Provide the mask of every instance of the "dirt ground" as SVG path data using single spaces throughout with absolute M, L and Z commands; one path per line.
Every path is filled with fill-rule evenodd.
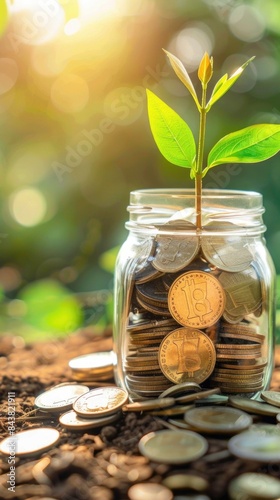
M 141 482 L 154 482 L 159 483 L 175 472 L 181 472 L 205 478 L 208 484 L 201 493 L 214 500 L 224 500 L 228 498 L 227 492 L 229 483 L 232 478 L 247 471 L 258 471 L 280 478 L 280 464 L 261 464 L 254 462 L 248 462 L 231 456 L 227 450 L 227 438 L 216 436 L 208 438 L 209 449 L 206 455 L 192 463 L 181 466 L 174 466 L 151 462 L 139 454 L 138 447 L 139 439 L 149 431 L 165 428 L 161 422 L 149 414 L 125 413 L 116 423 L 102 427 L 78 432 L 65 429 L 59 423 L 57 414 L 51 415 L 34 410 L 34 399 L 43 390 L 62 382 L 73 381 L 71 371 L 68 367 L 68 362 L 71 358 L 87 353 L 110 350 L 112 346 L 111 330 L 106 331 L 101 335 L 89 329 L 72 335 L 65 339 L 25 345 L 21 338 L 6 336 L 1 338 L 0 346 L 0 379 L 1 413 L 0 440 L 8 435 L 7 424 L 8 393 L 14 391 L 16 396 L 16 431 L 45 426 L 57 428 L 60 433 L 60 440 L 56 446 L 49 451 L 27 458 L 16 459 L 16 485 L 15 492 L 8 490 L 7 477 L 10 467 L 6 458 L 2 457 L 0 468 L 0 498 L 6 499 L 33 500 L 45 499 L 70 500 L 124 500 L 129 498 L 127 492 L 133 484 Z M 280 346 L 276 349 L 275 366 L 271 388 L 280 391 Z M 194 494 L 200 492 L 174 491 L 174 497 L 195 498 Z M 262 417 L 263 421 L 275 423 L 275 418 Z M 108 386 L 115 382 L 110 380 Z

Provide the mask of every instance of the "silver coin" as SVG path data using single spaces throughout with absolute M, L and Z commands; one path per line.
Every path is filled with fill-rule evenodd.
M 245 473 L 240 475 L 231 481 L 229 485 L 229 495 L 232 500 L 238 500 L 242 498 L 250 498 L 261 500 L 274 500 L 280 498 L 280 480 L 275 477 L 270 476 L 266 474 L 250 472 L 251 473 Z
M 260 415 L 275 416 L 279 413 L 279 407 L 249 399 L 244 397 L 237 396 L 229 397 L 229 402 L 228 400 L 229 405 L 238 408 L 247 412 Z
M 170 430 L 167 429 L 148 433 L 141 438 L 138 445 L 140 453 L 153 461 L 168 464 L 181 464 L 191 462 L 199 458 L 205 454 L 208 448 L 208 444 L 205 438 L 194 432 L 182 430 Z
M 280 463 L 280 429 L 278 426 L 270 424 L 264 425 L 255 425 L 251 426 L 249 430 L 244 431 L 230 439 L 228 443 L 228 448 L 231 453 L 237 457 L 249 460 L 254 460 L 263 463 Z
M 240 322 L 243 318 L 258 309 L 262 303 L 262 291 L 260 279 L 254 267 L 251 265 L 245 271 L 233 273 L 223 271 L 219 276 L 219 280 L 223 287 L 226 295 L 226 304 L 223 316 L 230 323 Z
M 280 407 L 280 392 L 272 391 L 263 391 L 261 394 L 261 398 L 268 403 L 275 406 Z
M 89 391 L 89 388 L 85 385 L 73 383 L 64 383 L 53 387 L 37 396 L 34 403 L 35 407 L 43 411 L 52 412 L 60 412 L 66 410 L 71 409 L 74 402 L 77 398 Z
M 123 405 L 128 401 L 128 394 L 125 390 L 118 387 L 112 386 L 107 386 L 109 387 L 104 387 L 90 390 L 89 392 L 83 395 L 76 400 L 73 405 L 73 409 L 76 413 L 82 417 L 87 418 L 92 418 L 93 416 L 100 417 L 113 414 L 120 410 Z
M 128 498 L 131 500 L 153 500 L 157 499 L 164 500 L 173 500 L 173 494 L 171 490 L 165 486 L 157 483 L 137 483 L 130 487 L 128 491 Z
M 103 352 L 97 352 L 84 355 L 76 357 L 70 360 L 68 364 L 72 370 L 95 370 L 97 371 L 113 367 L 114 356 L 113 351 L 105 351 Z
M 204 256 L 208 262 L 220 269 L 231 272 L 238 272 L 247 269 L 253 260 L 253 256 L 250 251 L 249 240 L 244 236 L 228 235 L 226 236 L 208 235 L 201 238 L 201 245 Z M 205 226 L 206 231 L 209 226 Z M 233 224 L 231 226 L 235 227 Z
M 147 400 L 136 402 L 126 404 L 122 406 L 122 411 L 126 412 L 130 411 L 137 412 L 154 410 L 159 409 L 168 408 L 174 405 L 175 403 L 175 399 L 171 397 L 168 398 L 160 399 L 159 398 L 155 399 Z
M 184 416 L 185 421 L 194 428 L 198 430 L 206 433 L 229 434 L 236 434 L 236 433 L 246 429 L 252 424 L 253 420 L 251 416 L 240 410 L 234 408 L 226 407 L 209 406 L 205 407 L 194 408 L 187 411 Z
M 155 244 L 154 239 L 148 238 L 141 240 L 142 239 L 134 240 L 132 244 L 128 249 L 128 258 L 136 262 L 136 267 L 135 271 L 138 272 L 144 267 L 149 257 L 153 253 Z
M 42 428 L 31 429 L 16 433 L 13 435 L 8 437 L 1 441 L 0 446 L 0 452 L 6 455 L 27 456 L 36 455 L 34 454 L 41 453 L 49 449 L 59 441 L 60 437 L 60 433 L 55 429 L 47 427 L 40 427 Z
M 176 272 L 187 266 L 196 256 L 199 249 L 199 238 L 195 235 L 178 236 L 170 235 L 158 235 L 156 238 L 156 244 L 157 244 L 155 256 L 153 261 L 153 265 L 158 271 L 165 272 Z M 189 227 L 187 223 L 186 227 Z
M 179 384 L 173 385 L 160 394 L 159 398 L 166 398 L 167 396 L 182 395 L 189 392 L 198 392 L 202 390 L 200 386 L 197 383 L 193 382 L 184 382 Z
M 97 352 L 84 355 L 80 356 L 74 358 L 69 361 L 68 365 L 71 369 L 73 378 L 80 381 L 93 380 L 107 380 L 113 378 L 113 371 L 114 355 L 113 351 L 106 351 L 102 352 Z
M 121 413 L 119 412 L 112 415 L 107 416 L 99 418 L 88 419 L 84 419 L 79 416 L 74 410 L 70 410 L 59 417 L 59 421 L 61 425 L 62 425 L 66 428 L 73 430 L 77 430 L 77 431 L 85 429 L 100 427 L 111 424 L 120 418 Z

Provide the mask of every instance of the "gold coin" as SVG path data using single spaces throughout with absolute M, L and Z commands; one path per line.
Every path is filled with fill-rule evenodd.
M 233 369 L 239 370 L 242 369 L 250 370 L 254 370 L 257 368 L 263 368 L 267 366 L 267 359 L 265 358 L 256 358 L 252 364 L 250 360 L 238 360 L 236 365 L 234 362 L 230 363 L 232 364 L 223 362 L 218 365 L 218 368 Z
M 245 340 L 260 344 L 264 343 L 265 337 L 265 336 L 261 334 L 253 333 L 247 333 L 249 334 L 243 333 L 239 333 L 237 329 L 236 333 L 220 333 L 220 337 L 222 337 L 222 339 L 234 339 L 239 341 L 240 340 Z
M 219 281 L 209 273 L 202 271 L 190 271 L 183 274 L 176 279 L 171 286 L 168 295 L 168 304 L 170 312 L 174 319 L 179 323 L 184 326 L 196 328 L 205 328 L 211 326 L 218 321 L 224 312 L 225 304 L 225 296 L 223 288 Z
M 246 354 L 240 353 L 237 351 L 231 351 L 227 353 L 217 353 L 216 358 L 217 356 L 217 360 L 223 359 L 224 360 L 244 360 L 255 359 L 256 356 L 256 353 L 252 353 Z M 257 354 L 259 355 L 261 354 L 260 351 Z
M 229 375 L 233 375 L 237 377 L 244 375 L 253 376 L 263 374 L 263 368 L 258 368 L 248 371 L 246 368 L 245 370 L 240 368 L 239 370 L 222 368 L 218 368 L 216 367 L 213 373 L 213 376 L 219 375 L 223 375 L 225 376 Z
M 214 370 L 216 358 L 215 348 L 213 343 L 206 334 L 199 330 L 184 327 L 177 329 L 167 334 L 160 344 L 158 359 L 160 368 L 163 374 L 170 380 L 175 383 L 192 382 L 199 384 L 208 378 Z
M 216 349 L 219 350 L 238 350 L 242 351 L 246 350 L 251 351 L 259 351 L 260 349 L 260 347 L 257 343 L 256 345 L 252 344 L 218 344 L 217 342 L 216 347 Z

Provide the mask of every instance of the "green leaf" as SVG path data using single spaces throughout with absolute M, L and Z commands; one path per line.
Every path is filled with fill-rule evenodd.
M 214 88 L 212 94 L 208 103 L 206 107 L 207 111 L 207 112 L 211 109 L 212 105 L 220 99 L 233 85 L 241 75 L 250 62 L 255 58 L 253 57 L 247 61 L 233 73 L 233 74 L 229 79 L 227 74 L 222 77 L 217 83 Z
M 189 91 L 193 98 L 199 110 L 201 109 L 197 96 L 195 89 L 190 78 L 186 69 L 181 61 L 175 56 L 169 52 L 167 50 L 163 49 L 165 53 L 166 53 L 168 57 L 172 67 L 178 77 L 181 81 L 186 87 Z
M 170 162 L 178 166 L 189 168 L 193 168 L 196 151 L 196 147 L 194 138 L 192 132 L 184 120 L 173 110 L 152 92 L 147 89 L 148 105 L 148 112 L 151 130 L 155 141 L 162 155 Z
M 0 35 L 4 32 L 7 26 L 9 18 L 8 10 L 6 0 L 0 0 Z
M 257 124 L 232 133 L 222 138 L 211 150 L 208 157 L 208 165 L 204 171 L 204 175 L 212 167 L 225 163 L 253 163 L 265 160 L 276 154 L 280 149 L 280 124 Z

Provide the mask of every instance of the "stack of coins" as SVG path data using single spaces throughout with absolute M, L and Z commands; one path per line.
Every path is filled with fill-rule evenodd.
M 266 299 L 263 276 L 250 249 L 251 237 L 235 236 L 197 236 L 193 234 L 184 235 L 184 230 L 194 230 L 193 225 L 189 221 L 172 220 L 159 227 L 159 234 L 145 246 L 146 253 L 135 249 L 136 259 L 128 280 L 127 320 L 125 350 L 122 354 L 125 385 L 132 398 L 155 396 L 170 385 L 190 381 L 201 383 L 206 387 L 218 386 L 224 393 L 254 396 L 263 389 L 268 362 L 266 341 L 268 332 L 261 329 L 261 317 Z M 208 223 L 207 229 L 216 231 L 222 223 Z M 172 225 L 173 236 L 167 234 Z M 228 222 L 226 226 L 230 231 L 232 223 Z
M 229 324 L 225 322 L 221 323 L 220 339 L 221 344 L 216 343 L 217 361 L 215 369 L 211 377 L 211 384 L 216 386 L 218 382 L 220 388 L 226 392 L 231 393 L 255 393 L 263 388 L 264 371 L 267 365 L 267 360 L 262 357 L 262 347 L 265 339 L 264 335 L 255 333 L 255 329 L 243 322 L 237 325 Z
M 103 426 L 112 423 L 120 418 L 120 411 L 122 407 L 128 400 L 128 395 L 126 391 L 120 388 L 113 386 L 100 387 L 91 390 L 85 385 L 73 383 L 64 383 L 53 387 L 38 395 L 35 400 L 35 406 L 38 410 L 50 413 L 60 413 L 59 420 L 64 427 L 75 430 L 80 430 Z
M 97 382 L 112 379 L 113 377 L 113 366 L 114 356 L 112 351 L 106 351 L 100 352 L 92 353 L 76 357 L 70 360 L 68 364 L 72 372 L 72 375 L 75 380 L 86 382 L 90 384 L 92 381 Z

